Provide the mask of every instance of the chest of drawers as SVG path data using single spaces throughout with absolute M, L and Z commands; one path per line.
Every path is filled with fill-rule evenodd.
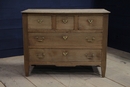
M 107 40 L 108 20 L 108 13 L 110 12 L 104 9 L 28 9 L 23 11 L 22 10 L 23 25 L 23 29 L 24 49 L 24 57 L 25 75 L 28 76 L 30 71 L 30 66 L 33 65 L 47 65 L 66 66 L 99 66 L 101 67 L 102 77 L 106 76 L 105 75 L 106 65 L 106 54 Z

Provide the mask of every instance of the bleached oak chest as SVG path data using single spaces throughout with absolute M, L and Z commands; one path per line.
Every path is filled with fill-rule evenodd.
M 111 13 L 110 12 L 104 9 L 28 9 L 23 11 L 22 10 L 23 24 L 23 28 L 24 48 L 24 55 L 25 75 L 28 76 L 29 74 L 29 70 L 31 65 L 46 65 L 67 66 L 100 66 L 101 68 L 103 78 L 105 76 L 106 64 L 106 51 L 107 43 L 108 17 L 108 13 Z

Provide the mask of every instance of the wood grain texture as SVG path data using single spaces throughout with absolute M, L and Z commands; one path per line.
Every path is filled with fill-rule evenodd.
M 48 33 L 46 32 L 55 33 L 72 33 L 70 32 L 75 33 L 79 33 L 77 32 L 82 33 L 89 32 L 87 33 L 91 32 L 95 33 L 99 32 L 97 33 L 102 33 L 103 31 L 103 29 L 95 29 L 89 30 L 91 29 L 84 30 L 86 29 L 82 30 L 84 29 L 80 30 L 65 30 L 67 29 L 60 30 L 62 29 L 58 30 L 54 29 L 55 30 L 49 30 L 43 29 L 45 30 L 41 29 L 28 29 L 28 32 L 31 33 L 36 33 L 34 32 L 41 33 Z
M 103 16 L 101 15 L 94 14 L 96 15 L 92 14 L 90 15 L 88 14 L 84 15 L 79 16 L 79 27 L 77 28 L 82 29 L 103 29 L 103 25 L 104 21 L 103 20 Z
M 102 55 L 102 60 L 101 65 L 102 77 L 105 77 L 106 67 L 106 55 L 107 51 L 106 53 L 107 49 L 107 44 L 108 30 L 108 15 L 106 13 L 104 16 L 103 29 L 104 27 L 103 39 L 102 44 L 103 42 L 102 46 L 103 44 Z
M 106 65 L 106 57 L 107 37 L 108 17 L 108 13 L 110 12 L 104 9 L 29 9 L 21 12 L 27 16 L 23 15 L 23 19 L 24 23 L 23 22 L 24 28 L 25 47 L 24 48 L 26 53 L 25 54 L 25 69 L 26 75 L 29 75 L 29 66 L 34 65 L 46 65 L 67 66 L 72 66 L 81 65 L 88 66 L 86 65 L 98 66 L 96 65 L 101 66 L 102 73 L 102 77 L 106 76 L 105 75 Z
M 79 25 L 77 24 L 79 24 L 78 21 L 79 23 L 78 19 L 79 21 L 78 15 L 74 15 L 74 23 L 75 21 L 74 26 L 74 30 L 78 30 Z
M 52 19 L 51 15 L 47 15 L 37 14 L 30 14 L 28 17 L 28 29 L 52 29 L 52 21 L 51 23 Z
M 66 48 L 65 47 L 70 45 L 73 49 L 74 46 L 74 48 L 80 46 L 89 47 L 93 48 L 93 45 L 96 49 L 96 47 L 98 48 L 102 45 L 101 41 L 102 43 L 102 33 L 51 33 L 47 32 L 49 33 L 29 33 L 28 38 L 29 36 L 29 46 L 39 46 L 46 47 L 50 46 L 51 48 L 57 46 L 62 47 Z M 53 45 L 52 43 L 53 41 Z
M 110 12 L 104 9 L 29 9 L 22 11 L 22 13 L 110 13 Z
M 28 27 L 28 20 L 27 19 L 28 15 L 26 14 L 22 14 L 23 30 L 23 37 L 24 51 L 24 63 L 25 71 L 25 75 L 28 76 L 29 74 L 30 67 L 29 64 L 29 57 L 28 48 L 27 50 L 28 46 L 28 31 L 27 33 Z
M 67 62 L 71 61 L 74 62 L 96 62 L 94 61 L 99 62 L 101 61 L 101 50 L 96 50 L 80 49 L 75 50 L 77 49 L 30 49 L 29 51 L 30 61 L 37 62 L 43 62 L 41 61 L 46 62 L 62 62 L 60 61 L 64 62 L 62 61 Z
M 56 29 L 66 29 L 73 30 L 74 28 L 74 16 L 69 15 L 65 14 L 67 15 L 60 15 L 56 16 Z

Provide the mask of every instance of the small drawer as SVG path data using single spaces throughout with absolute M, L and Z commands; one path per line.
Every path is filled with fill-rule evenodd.
M 66 16 L 58 15 L 60 16 L 56 16 L 56 29 L 72 29 L 70 30 L 74 29 L 74 17 L 72 16 Z
M 102 46 L 102 33 L 29 33 L 29 46 L 33 47 L 37 46 L 35 47 L 44 48 L 73 48 L 71 47 L 76 48 L 85 48 L 83 47 L 90 48 L 101 48 Z
M 95 50 L 79 49 L 30 49 L 29 51 L 30 61 L 36 61 L 34 62 L 39 61 L 39 62 L 44 61 L 49 61 L 47 62 L 51 61 L 55 62 L 60 61 L 71 61 L 75 62 L 82 61 L 80 62 L 86 61 L 90 61 L 94 62 L 101 61 L 101 50 Z
M 66 51 L 63 51 L 63 55 L 67 60 L 68 61 L 83 61 L 81 62 L 85 61 L 89 61 L 96 62 L 101 61 L 101 50 L 94 50 L 80 49 L 73 49 L 69 50 L 65 49 L 67 50 L 63 49 Z M 67 55 L 64 55 L 64 53 L 67 53 Z
M 103 29 L 103 16 L 101 15 L 97 16 L 99 15 L 81 15 L 83 16 L 79 16 L 79 29 Z
M 29 14 L 28 17 L 28 29 L 52 29 L 52 25 L 51 16 L 49 15 L 35 14 Z

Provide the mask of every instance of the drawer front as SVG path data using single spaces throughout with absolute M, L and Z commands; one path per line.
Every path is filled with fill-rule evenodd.
M 31 29 L 52 29 L 52 25 L 51 16 L 39 14 L 29 14 L 28 17 L 28 28 Z
M 56 29 L 72 29 L 70 30 L 74 29 L 74 17 L 72 16 L 56 16 Z
M 95 50 L 79 49 L 30 49 L 29 51 L 30 61 L 35 62 L 40 61 L 38 62 L 45 61 L 49 61 L 47 62 L 51 61 L 55 62 L 58 61 L 56 62 L 61 61 L 90 61 L 94 62 L 94 61 L 98 62 L 96 61 L 101 61 L 101 50 Z
M 89 16 L 79 16 L 79 29 L 103 29 L 103 16 L 97 16 L 91 15 L 93 16 L 89 15 L 91 16 L 87 15 Z
M 102 43 L 102 33 L 29 33 L 29 45 L 32 46 L 39 46 L 39 47 L 41 46 L 42 48 L 47 47 L 53 48 L 57 47 L 61 47 L 65 48 L 69 46 L 69 48 L 76 47 L 87 47 L 92 48 L 97 47 L 101 47 Z

